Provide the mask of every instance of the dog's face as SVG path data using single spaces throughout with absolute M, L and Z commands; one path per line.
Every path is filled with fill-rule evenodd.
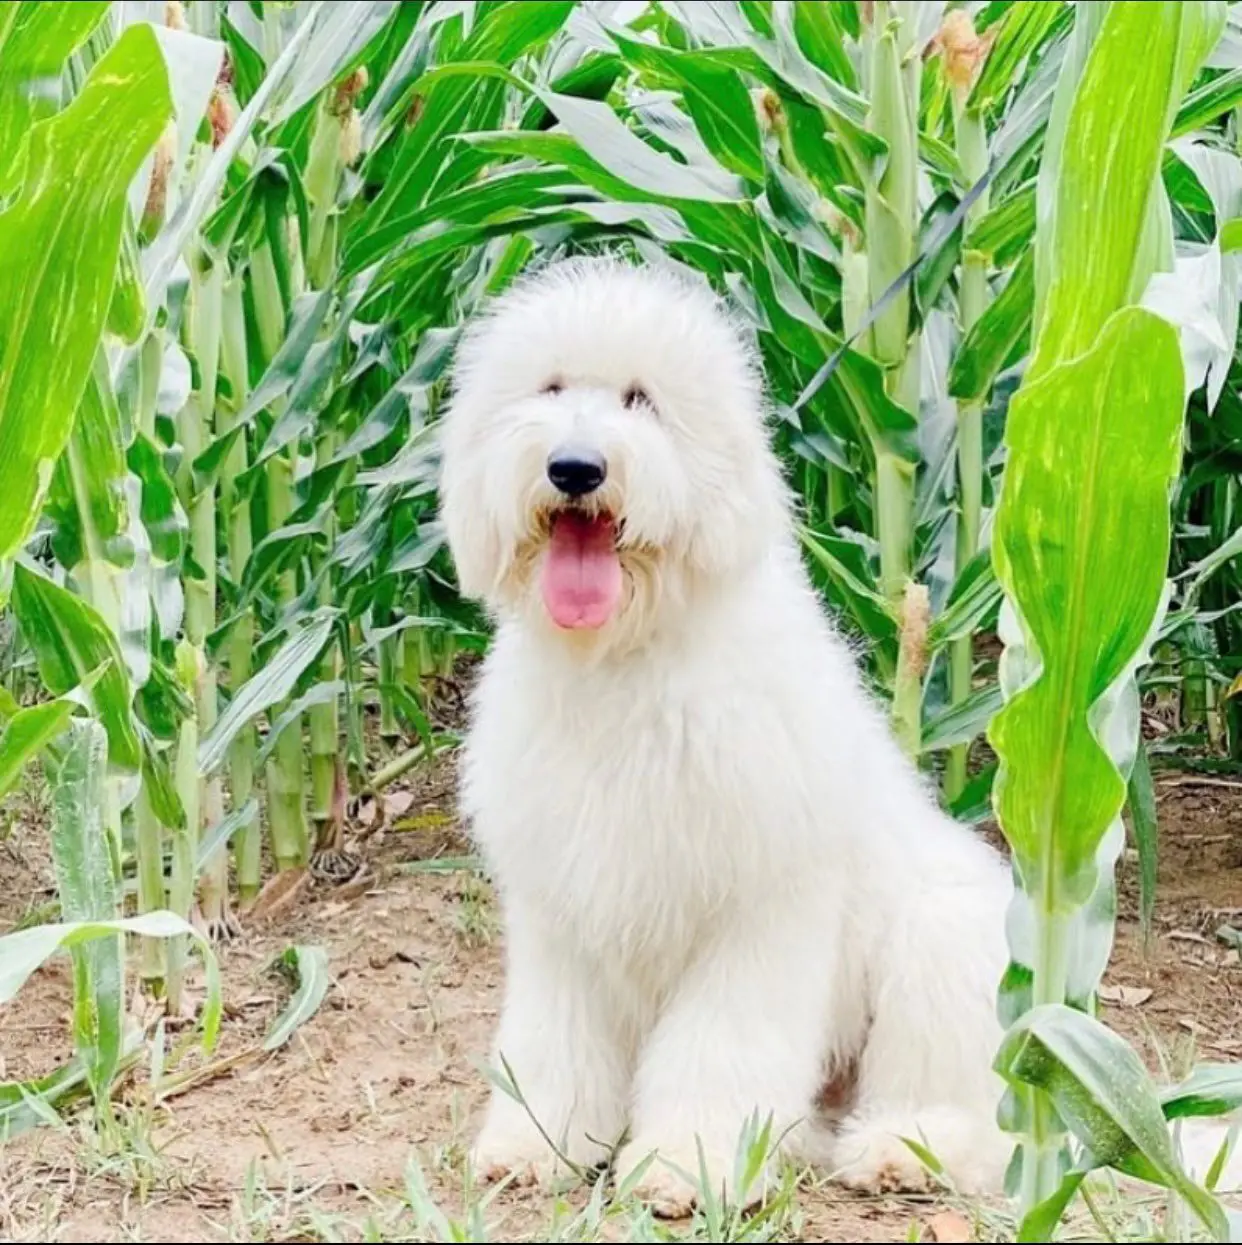
M 738 333 L 706 286 L 693 285 L 663 270 L 632 267 L 613 260 L 577 260 L 554 265 L 516 285 L 467 329 L 457 354 L 452 401 L 442 424 L 441 511 L 462 590 L 500 613 L 515 612 L 578 641 L 624 647 L 639 640 L 659 618 L 684 605 L 691 593 L 750 564 L 780 535 L 785 519 L 785 492 L 765 435 L 758 373 Z

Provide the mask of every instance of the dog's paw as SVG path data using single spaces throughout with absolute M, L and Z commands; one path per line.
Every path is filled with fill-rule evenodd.
M 838 1135 L 834 1153 L 834 1180 L 848 1188 L 873 1194 L 928 1191 L 935 1181 L 932 1173 L 901 1138 L 907 1136 L 919 1141 L 917 1129 L 892 1129 L 858 1123 L 844 1126 Z
M 618 1185 L 627 1185 L 636 1198 L 647 1204 L 657 1218 L 680 1219 L 690 1216 L 699 1200 L 698 1184 L 663 1162 L 661 1156 L 653 1157 L 635 1181 L 636 1170 L 648 1154 L 632 1154 L 628 1146 L 617 1159 Z M 688 1174 L 694 1169 L 686 1166 L 685 1170 Z
M 545 1190 L 551 1190 L 564 1184 L 574 1174 L 539 1135 L 507 1135 L 486 1131 L 476 1141 L 470 1156 L 471 1168 L 479 1179 L 486 1183 L 494 1183 L 509 1177 L 512 1183 L 521 1186 L 535 1185 Z
M 848 1187 L 873 1193 L 924 1192 L 938 1188 L 943 1180 L 964 1195 L 998 1193 L 1003 1186 L 1004 1172 L 1012 1145 L 993 1122 L 955 1108 L 927 1108 L 905 1116 L 898 1114 L 847 1119 L 838 1132 L 833 1149 L 834 1179 Z M 928 1152 L 943 1174 L 943 1178 L 932 1171 L 902 1138 L 910 1140 Z
M 705 1148 L 701 1158 L 698 1146 L 669 1147 L 638 1140 L 627 1145 L 617 1158 L 616 1169 L 619 1187 L 626 1186 L 660 1218 L 677 1219 L 689 1216 L 702 1200 L 705 1167 L 707 1184 L 716 1198 L 734 1204 L 738 1196 L 733 1175 L 734 1161 L 722 1151 L 714 1152 Z M 765 1190 L 762 1176 L 744 1194 L 744 1209 L 760 1201 Z M 645 1162 L 642 1172 L 635 1177 L 638 1170 Z

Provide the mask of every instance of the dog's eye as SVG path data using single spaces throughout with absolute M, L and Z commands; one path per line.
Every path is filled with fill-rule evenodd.
M 623 404 L 628 409 L 633 409 L 640 405 L 654 409 L 654 405 L 646 391 L 640 385 L 632 385 L 623 393 Z
M 541 388 L 540 393 L 546 395 L 555 395 L 559 394 L 564 390 L 561 381 L 553 380 L 548 382 Z

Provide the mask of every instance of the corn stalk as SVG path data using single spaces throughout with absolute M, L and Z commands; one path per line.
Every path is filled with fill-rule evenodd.
M 307 273 L 311 288 L 322 290 L 332 285 L 338 271 L 339 221 L 337 206 L 343 175 L 358 153 L 360 119 L 354 102 L 367 83 L 366 70 L 360 68 L 351 73 L 341 85 L 321 97 L 317 108 L 305 178 L 309 210 Z M 336 695 L 309 710 L 311 813 L 319 837 L 332 816 L 339 747 L 339 707 Z M 316 467 L 323 471 L 333 460 L 338 444 L 337 430 L 331 422 L 321 433 L 316 445 Z M 314 569 L 319 581 L 319 604 L 328 607 L 333 597 L 330 559 L 323 555 Z M 338 679 L 339 661 L 336 644 L 331 644 L 320 661 L 319 674 L 321 682 L 332 684 Z M 338 534 L 334 513 L 328 517 L 325 534 L 330 547 Z
M 947 16 L 942 34 L 946 75 L 951 93 L 956 151 L 965 183 L 971 186 L 985 176 L 989 159 L 985 122 L 979 106 L 970 104 L 970 92 L 983 47 L 965 10 L 955 10 Z M 957 402 L 957 456 L 958 508 L 955 550 L 955 573 L 960 579 L 979 549 L 982 511 L 983 462 L 982 401 L 977 399 Z M 988 299 L 988 258 L 967 248 L 962 255 L 958 304 L 959 328 L 965 338 L 983 315 Z M 973 689 L 973 636 L 968 632 L 949 644 L 949 687 L 951 704 L 961 705 Z M 944 793 L 949 800 L 955 800 L 965 788 L 969 745 L 961 744 L 950 750 L 944 780 Z M 987 214 L 990 196 L 985 188 L 966 214 L 966 232 Z
M 282 727 L 266 769 L 267 783 L 268 822 L 276 865 L 281 871 L 301 867 L 307 860 L 309 845 L 304 796 L 302 715 L 294 714 Z M 297 270 L 287 260 L 290 238 L 287 220 L 282 213 L 268 212 L 266 236 L 250 258 L 250 279 L 258 337 L 267 361 L 274 359 L 284 339 L 286 312 L 274 256 L 280 253 L 292 282 Z M 292 454 L 286 448 L 269 457 L 264 473 L 268 532 L 275 532 L 286 524 L 295 507 Z M 285 612 L 297 597 L 297 571 L 291 568 L 279 574 L 274 595 L 277 609 Z M 284 718 L 290 705 L 287 699 L 273 707 L 272 722 Z M 273 405 L 277 419 L 283 409 L 283 401 Z
M 1012 848 L 1019 888 L 1010 925 L 1012 962 L 1002 990 L 1002 1013 L 1010 1027 L 996 1064 L 1014 1091 L 1004 1118 L 1021 1133 L 1021 1240 L 1046 1240 L 1089 1167 L 1108 1163 L 1167 1185 L 1182 1194 L 1214 1233 L 1224 1230 L 1220 1208 L 1181 1171 L 1153 1091 L 1134 1052 L 1091 1017 L 1096 987 L 1112 947 L 1113 867 L 1124 838 L 1120 817 L 1138 739 L 1137 667 L 1146 661 L 1166 599 L 1170 487 L 1177 471 L 1185 394 L 1178 334 L 1170 324 L 1134 302 L 1157 267 L 1171 263 L 1158 226 L 1168 211 L 1159 174 L 1163 144 L 1181 97 L 1224 24 L 1223 5 L 1113 3 L 1079 24 L 1061 73 L 1040 172 L 1036 243 L 1037 317 L 1032 360 L 1006 420 L 1008 458 L 992 549 L 997 577 L 1004 590 L 1002 688 L 1007 701 L 988 732 L 1001 763 L 994 794 L 998 818 Z M 1145 47 L 1144 74 L 1135 74 L 1131 50 Z M 1068 1129 L 1084 1147 L 1066 1163 Z M 1103 233 L 1089 227 L 1102 213 L 1110 223 Z
M 253 541 L 249 497 L 238 492 L 237 482 L 248 467 L 247 431 L 237 423 L 249 395 L 249 368 L 243 291 L 244 275 L 238 271 L 225 280 L 222 299 L 221 368 L 227 390 L 218 395 L 216 411 L 217 434 L 233 437 L 224 465 L 220 485 L 219 514 L 223 521 L 227 567 L 231 581 L 240 586 L 253 549 Z M 254 609 L 247 601 L 237 608 L 229 630 L 227 654 L 231 693 L 235 697 L 251 677 L 255 630 Z M 230 792 L 233 810 L 243 807 L 254 791 L 256 736 L 254 725 L 248 721 L 240 730 L 229 751 Z M 256 817 L 239 832 L 236 852 L 238 892 L 243 907 L 252 902 L 261 888 L 261 825 Z
M 876 0 L 867 16 L 863 39 L 869 105 L 867 129 L 885 142 L 888 150 L 878 177 L 872 172 L 865 179 L 866 302 L 874 307 L 915 258 L 918 234 L 919 108 L 922 59 L 916 47 L 916 5 L 890 0 Z M 905 627 L 925 609 L 917 591 L 907 600 L 911 577 L 914 534 L 914 465 L 878 439 L 873 443 L 876 533 L 880 552 L 880 589 L 894 615 L 903 618 Z M 910 331 L 911 297 L 908 285 L 901 288 L 867 330 L 863 346 L 883 368 L 886 394 L 917 420 L 920 403 L 920 337 Z M 910 632 L 899 648 L 892 712 L 895 731 L 908 754 L 918 756 L 921 734 L 922 676 L 925 662 L 918 636 Z M 862 278 L 862 265 L 846 259 L 845 277 Z M 846 304 L 859 305 L 858 295 L 845 291 Z
M 214 419 L 221 341 L 225 268 L 200 248 L 190 257 L 191 283 L 186 320 L 186 344 L 196 363 L 198 383 L 179 415 L 178 430 L 184 455 L 177 485 L 190 520 L 189 556 L 194 568 L 185 583 L 185 638 L 195 650 L 200 673 L 195 684 L 197 730 L 206 735 L 215 724 L 218 710 L 217 676 L 214 664 L 207 658 L 206 643 L 216 624 L 217 568 L 217 511 L 214 479 L 202 482 L 195 479 L 194 463 L 215 439 Z M 227 850 L 219 848 L 206 861 L 198 888 L 200 915 L 212 936 L 222 936 L 230 926 Z M 217 825 L 224 817 L 223 789 L 218 774 L 205 778 L 198 802 L 202 824 L 189 823 L 188 841 L 195 852 L 201 831 Z

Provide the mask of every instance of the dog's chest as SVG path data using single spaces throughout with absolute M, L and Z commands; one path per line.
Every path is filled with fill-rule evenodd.
M 763 884 L 773 855 L 768 832 L 779 810 L 770 807 L 772 773 L 762 773 L 758 758 L 746 751 L 743 724 L 727 706 L 679 694 L 677 687 L 579 688 L 562 693 L 494 684 L 486 692 L 467 753 L 466 795 L 477 835 L 504 890 L 535 906 L 575 938 L 605 954 L 631 958 L 693 946 L 721 912 Z

